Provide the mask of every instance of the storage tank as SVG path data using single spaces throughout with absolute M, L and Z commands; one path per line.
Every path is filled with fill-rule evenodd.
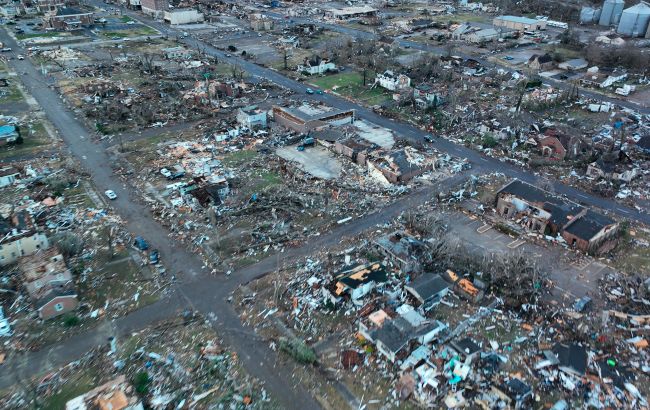
M 608 26 L 618 23 L 620 17 L 623 11 L 624 5 L 624 0 L 605 0 L 602 9 L 599 21 L 599 25 Z
M 580 24 L 590 24 L 595 22 L 599 20 L 601 10 L 600 8 L 582 7 L 580 14 Z
M 619 24 L 617 29 L 617 33 L 624 35 L 635 37 L 644 36 L 647 32 L 650 21 L 650 4 L 643 1 L 633 6 L 624 10 L 621 16 Z

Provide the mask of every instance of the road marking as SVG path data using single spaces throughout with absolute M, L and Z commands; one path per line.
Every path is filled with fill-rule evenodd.
M 617 210 L 618 210 L 625 213 L 629 213 L 631 212 L 627 210 L 622 208 L 617 208 Z
M 579 193 L 578 192 L 577 196 L 588 199 L 589 197 L 583 194 Z
M 492 229 L 492 226 L 488 224 L 484 224 L 484 225 L 478 228 L 477 229 L 476 231 L 481 234 L 483 234 Z
M 485 158 L 481 157 L 480 156 L 480 160 L 484 161 L 485 162 L 489 162 L 489 160 Z
M 515 249 L 522 245 L 526 242 L 525 239 L 523 239 L 519 238 L 521 239 L 516 239 L 506 245 L 509 249 Z

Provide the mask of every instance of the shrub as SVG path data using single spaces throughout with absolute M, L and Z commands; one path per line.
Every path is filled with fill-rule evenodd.
M 143 395 L 148 393 L 149 383 L 150 385 L 151 380 L 147 372 L 143 371 L 136 374 L 133 379 L 133 384 L 137 393 Z
M 315 351 L 301 340 L 297 339 L 287 340 L 289 339 L 281 339 L 279 345 L 280 349 L 289 355 L 297 361 L 301 363 L 308 364 L 313 364 L 317 362 L 317 357 Z

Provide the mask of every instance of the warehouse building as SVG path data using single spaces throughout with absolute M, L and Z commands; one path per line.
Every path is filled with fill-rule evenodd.
M 493 25 L 499 27 L 505 27 L 513 30 L 524 31 L 531 31 L 542 30 L 546 28 L 546 21 L 541 20 L 537 20 L 524 17 L 516 16 L 498 16 L 493 19 Z

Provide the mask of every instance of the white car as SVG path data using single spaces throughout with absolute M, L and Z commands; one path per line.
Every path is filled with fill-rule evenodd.
M 117 197 L 116 193 L 112 190 L 107 190 L 106 189 L 105 194 L 110 200 L 114 200 L 118 198 Z
M 172 174 L 171 171 L 166 168 L 162 168 L 160 171 L 160 172 L 164 177 L 169 178 L 173 175 Z
M 24 60 L 24 56 L 22 55 L 18 55 L 17 58 L 19 60 Z

